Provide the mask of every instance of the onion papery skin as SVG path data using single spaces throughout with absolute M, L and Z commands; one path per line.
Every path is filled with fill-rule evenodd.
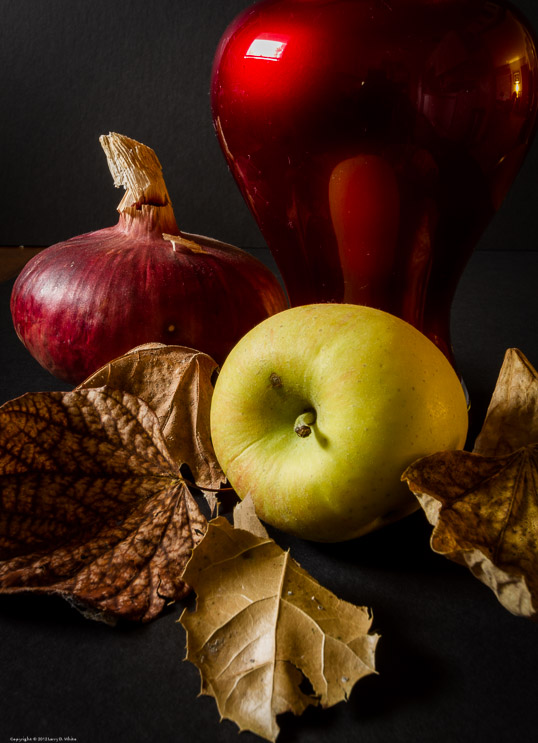
M 201 236 L 181 234 L 200 245 L 202 253 L 190 250 L 161 237 L 164 230 L 158 207 L 144 205 L 141 209 L 125 211 L 115 226 L 82 235 L 49 247 L 30 261 L 18 276 L 12 291 L 11 312 L 16 332 L 33 357 L 56 377 L 72 384 L 78 384 L 103 365 L 138 345 L 153 342 L 186 346 L 206 353 L 221 364 L 231 349 L 246 332 L 267 317 L 288 307 L 285 295 L 276 277 L 258 260 L 242 250 Z

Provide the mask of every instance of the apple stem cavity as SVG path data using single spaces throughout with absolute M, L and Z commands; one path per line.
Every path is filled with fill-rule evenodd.
M 304 438 L 308 437 L 312 431 L 311 427 L 316 421 L 316 414 L 315 410 L 307 410 L 297 417 L 294 427 L 294 431 L 299 437 Z

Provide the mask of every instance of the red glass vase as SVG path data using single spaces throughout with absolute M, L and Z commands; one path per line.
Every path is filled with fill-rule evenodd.
M 244 12 L 226 29 L 215 56 L 211 94 L 215 128 L 228 164 L 281 272 L 292 305 L 320 302 L 348 302 L 371 305 L 399 315 L 430 337 L 452 361 L 449 312 L 459 278 L 477 241 L 503 199 L 527 151 L 535 126 L 538 96 L 537 57 L 533 35 L 519 13 L 507 3 L 476 0 L 264 0 Z

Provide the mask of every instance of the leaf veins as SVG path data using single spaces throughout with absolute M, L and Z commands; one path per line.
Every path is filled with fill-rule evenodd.
M 181 346 L 157 344 L 147 344 L 131 350 L 102 367 L 81 384 L 79 388 L 92 388 L 104 386 L 129 392 L 145 401 L 155 413 L 158 419 L 170 454 L 177 464 L 188 464 L 194 481 L 202 490 L 212 510 L 216 507 L 217 499 L 211 490 L 220 488 L 226 479 L 215 456 L 210 435 L 209 414 L 213 390 L 213 377 L 218 367 L 215 361 L 204 353 Z
M 159 614 L 166 603 L 182 598 L 189 590 L 181 575 L 193 548 L 205 533 L 206 522 L 179 473 L 179 468 L 168 452 L 155 415 L 143 401 L 125 392 L 105 388 L 67 392 L 31 393 L 9 402 L 0 407 L 0 592 L 32 591 L 58 593 L 107 621 L 120 617 L 146 622 Z
M 197 608 L 195 612 L 184 611 L 180 620 L 187 631 L 187 659 L 198 666 L 202 679 L 202 693 L 214 696 L 221 716 L 234 720 L 241 730 L 247 729 L 273 742 L 279 733 L 276 716 L 287 711 L 300 715 L 310 704 L 328 707 L 348 698 L 352 688 L 359 679 L 374 672 L 374 656 L 378 636 L 369 632 L 372 620 L 368 610 L 340 600 L 318 583 L 272 540 L 231 526 L 225 518 L 219 517 L 209 523 L 206 536 L 194 551 L 184 576 L 197 593 Z M 312 686 L 313 695 L 305 693 L 302 687 L 305 680 Z

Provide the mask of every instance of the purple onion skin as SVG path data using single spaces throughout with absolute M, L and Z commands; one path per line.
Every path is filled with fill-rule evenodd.
M 288 307 L 285 295 L 275 276 L 259 261 L 240 249 L 197 236 L 196 240 L 204 250 L 199 253 L 173 245 L 154 230 L 126 229 L 122 217 L 117 225 L 76 237 L 48 248 L 28 262 L 14 284 L 11 300 L 11 311 L 15 329 L 20 339 L 35 359 L 55 376 L 71 384 L 79 384 L 103 365 L 141 344 L 152 342 L 186 346 L 207 353 L 221 365 L 231 349 L 246 332 L 267 317 Z

